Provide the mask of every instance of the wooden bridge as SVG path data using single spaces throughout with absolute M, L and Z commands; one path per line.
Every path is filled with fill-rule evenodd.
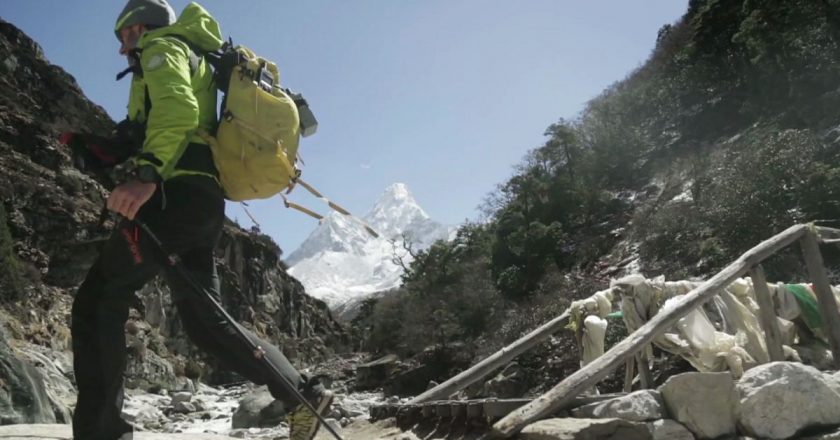
M 410 428 L 422 422 L 432 422 L 437 425 L 446 424 L 452 429 L 475 427 L 486 428 L 491 424 L 521 407 L 532 402 L 532 399 L 523 398 L 519 399 L 508 399 L 486 398 L 469 400 L 434 400 L 421 403 L 393 404 L 378 405 L 371 408 L 370 413 L 371 419 L 375 421 L 395 417 L 398 426 L 404 429 Z M 580 396 L 573 399 L 567 406 L 559 408 L 558 412 L 568 410 L 592 403 L 608 400 L 626 395 L 628 393 L 612 393 L 590 396 Z
M 836 368 L 840 367 L 840 313 L 824 265 L 818 244 L 840 244 L 840 230 L 807 224 L 793 226 L 752 248 L 711 278 L 681 297 L 674 307 L 659 313 L 601 356 L 563 380 L 543 395 L 533 399 L 486 399 L 466 401 L 454 401 L 449 398 L 466 387 L 480 380 L 563 328 L 569 317 L 569 310 L 470 368 L 416 397 L 407 404 L 384 405 L 371 408 L 371 418 L 378 419 L 396 417 L 398 425 L 405 429 L 422 420 L 444 420 L 456 424 L 489 424 L 489 438 L 511 438 L 529 424 L 567 409 L 610 398 L 618 395 L 580 396 L 583 392 L 594 386 L 622 364 L 626 365 L 625 391 L 629 391 L 634 374 L 633 368 L 638 366 L 643 389 L 653 385 L 643 349 L 659 335 L 670 328 L 681 318 L 710 299 L 737 279 L 746 275 L 752 278 L 756 299 L 759 306 L 759 319 L 764 334 L 770 361 L 784 360 L 781 338 L 772 300 L 761 263 L 771 256 L 794 243 L 799 242 L 817 299 Z

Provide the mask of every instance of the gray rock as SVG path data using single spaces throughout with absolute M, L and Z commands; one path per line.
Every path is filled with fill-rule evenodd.
M 151 325 L 155 327 L 160 327 L 166 322 L 167 316 L 161 292 L 154 288 L 150 293 L 148 293 L 144 302 L 146 310 L 145 319 Z
M 0 424 L 41 423 L 56 423 L 56 417 L 44 384 L 45 378 L 35 367 L 17 358 L 13 351 L 4 338 L 0 334 Z
M 19 341 L 16 345 L 16 354 L 22 360 L 35 367 L 44 377 L 44 387 L 55 414 L 56 422 L 69 423 L 72 419 L 70 408 L 74 406 L 76 401 L 76 389 L 68 377 L 72 377 L 72 356 L 67 352 L 57 351 L 49 348 Z
M 195 394 L 197 391 L 194 381 L 192 379 L 182 376 L 177 376 L 175 382 L 175 390 L 187 392 L 192 393 L 190 394 Z
M 739 422 L 746 434 L 756 437 L 772 439 L 781 439 L 788 438 L 808 427 L 840 424 L 840 396 L 828 378 L 815 368 L 796 363 L 774 362 L 756 367 L 746 372 L 737 385 L 741 395 L 741 410 Z
M 610 440 L 614 439 L 629 440 L 652 440 L 652 435 L 645 424 L 631 422 L 618 419 L 590 419 L 568 418 L 554 418 L 539 421 L 527 426 L 522 430 L 517 438 L 524 440 Z
M 122 414 L 122 416 L 125 420 L 138 425 L 147 425 L 156 422 L 164 417 L 162 412 L 159 409 L 152 405 L 147 403 L 138 403 L 129 399 L 125 402 Z
M 654 440 L 694 440 L 695 438 L 691 432 L 680 423 L 670 419 L 664 419 L 648 423 L 648 427 Z
M 618 418 L 626 420 L 639 422 L 660 419 L 664 417 L 664 410 L 660 394 L 657 390 L 640 390 L 621 397 L 616 398 L 583 406 L 572 411 L 572 415 L 576 417 L 590 418 Z
M 686 426 L 696 437 L 703 439 L 711 439 L 726 435 L 734 435 L 736 430 L 736 416 L 738 412 L 739 396 L 730 372 L 716 373 L 683 373 L 669 378 L 659 389 L 668 412 L 672 418 Z
M 7 57 L 3 62 L 8 72 L 12 72 L 17 69 L 18 65 L 17 57 L 12 56 Z
M 262 386 L 242 399 L 232 418 L 232 428 L 239 428 L 264 427 L 276 426 L 282 421 L 285 414 L 285 409 L 282 404 L 271 396 L 266 387 Z
M 196 412 L 196 408 L 193 404 L 189 402 L 179 401 L 173 405 L 173 409 L 176 413 L 185 414 Z
M 190 402 L 192 398 L 192 393 L 188 392 L 180 391 L 181 392 L 176 392 L 172 394 L 171 399 L 171 403 L 174 407 L 174 405 L 180 402 Z
M 333 408 L 327 413 L 327 417 L 331 418 L 340 419 L 343 415 L 341 411 L 337 408 Z
M 366 412 L 358 409 L 349 409 L 337 404 L 336 409 L 340 414 L 342 418 L 354 418 L 368 414 Z
M 217 396 L 223 393 L 218 389 L 205 384 L 199 381 L 197 385 L 197 393 L 204 394 L 212 396 Z
M 129 354 L 126 371 L 126 386 L 132 388 L 138 388 L 146 390 L 155 390 L 170 389 L 174 388 L 176 380 L 173 367 L 169 361 L 161 357 L 151 350 L 145 350 L 142 356 L 138 356 L 133 353 Z

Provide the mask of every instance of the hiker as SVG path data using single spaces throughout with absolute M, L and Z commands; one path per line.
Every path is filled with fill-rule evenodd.
M 184 330 L 199 348 L 218 358 L 223 366 L 258 384 L 267 384 L 272 395 L 287 407 L 292 440 L 311 440 L 319 426 L 316 416 L 297 399 L 258 357 L 265 356 L 320 413 L 328 409 L 333 395 L 317 381 L 300 374 L 278 349 L 225 316 L 192 284 L 170 266 L 160 248 L 134 219 L 144 222 L 169 252 L 176 254 L 191 277 L 220 303 L 219 286 L 213 255 L 214 248 L 221 235 L 224 217 L 224 194 L 218 182 L 217 171 L 208 145 L 195 133 L 200 129 L 211 130 L 216 123 L 216 90 L 211 69 L 196 51 L 211 51 L 221 48 L 222 38 L 218 23 L 200 5 L 189 3 L 178 19 L 165 0 L 129 0 L 117 19 L 115 31 L 121 44 L 119 53 L 127 57 L 133 73 L 128 106 L 128 120 L 146 125 L 140 153 L 130 160 L 137 165 L 127 180 L 114 188 L 107 201 L 107 209 L 123 216 L 76 294 L 72 309 L 72 341 L 78 398 L 73 417 L 73 431 L 75 440 L 131 440 L 133 427 L 121 419 L 126 361 L 124 327 L 135 292 L 162 271 L 166 276 Z M 242 332 L 265 353 L 255 353 L 238 334 Z

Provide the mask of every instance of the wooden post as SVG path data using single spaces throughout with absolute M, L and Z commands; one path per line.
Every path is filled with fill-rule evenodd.
M 440 401 L 435 407 L 435 412 L 437 417 L 442 418 L 447 418 L 451 417 L 451 401 Z
M 750 274 L 759 310 L 759 316 L 761 325 L 764 333 L 770 361 L 784 361 L 785 358 L 782 345 L 781 336 L 774 304 L 768 286 L 763 267 L 759 264 L 751 269 Z
M 562 407 L 584 390 L 589 388 L 608 375 L 616 367 L 639 351 L 657 336 L 675 324 L 677 320 L 702 304 L 734 281 L 749 269 L 779 250 L 794 242 L 802 236 L 807 225 L 795 225 L 754 247 L 716 275 L 682 297 L 674 307 L 666 313 L 659 313 L 641 327 L 600 357 L 568 377 L 546 393 L 508 415 L 493 425 L 491 436 L 506 438 L 513 436 L 530 423 L 550 414 Z
M 475 382 L 482 379 L 520 354 L 537 345 L 554 333 L 563 328 L 570 312 L 566 310 L 563 314 L 526 335 L 475 365 L 433 388 L 412 399 L 409 403 L 416 404 L 438 399 L 446 399 L 455 393 Z
M 465 416 L 467 411 L 467 401 L 452 401 L 450 411 L 453 418 L 456 418 Z
M 653 378 L 646 352 L 647 346 L 645 346 L 642 350 L 635 354 L 635 360 L 639 371 L 640 385 L 640 389 L 649 389 L 653 388 Z
M 815 291 L 823 320 L 823 327 L 833 354 L 833 363 L 835 368 L 840 367 L 840 312 L 838 312 L 838 306 L 826 273 L 822 257 L 817 240 L 816 230 L 812 227 L 805 232 L 802 238 L 801 244 L 806 263 Z
M 435 412 L 435 408 L 434 404 L 430 403 L 425 403 L 422 407 L 422 416 L 427 419 L 431 417 Z
M 628 393 L 632 392 L 632 385 L 635 374 L 634 367 L 636 363 L 632 360 L 628 360 L 626 363 L 625 380 L 623 392 Z
M 477 401 L 470 401 L 467 405 L 467 417 L 473 419 L 478 418 L 483 416 L 484 402 L 482 399 Z

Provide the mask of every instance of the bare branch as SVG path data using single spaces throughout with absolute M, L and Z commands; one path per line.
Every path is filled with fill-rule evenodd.
M 399 243 L 394 239 L 390 239 L 389 242 L 392 247 L 392 262 L 400 266 L 406 274 L 409 270 L 410 262 L 407 262 L 407 256 L 411 256 L 411 261 L 415 260 L 417 256 L 417 252 L 413 248 L 414 244 L 409 234 L 403 231 L 400 236 Z

